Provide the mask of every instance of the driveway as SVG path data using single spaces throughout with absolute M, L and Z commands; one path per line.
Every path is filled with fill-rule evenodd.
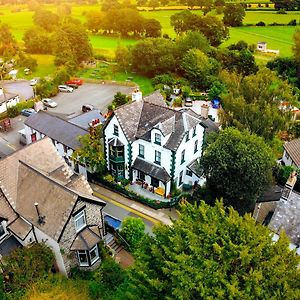
M 52 98 L 58 104 L 56 108 L 49 108 L 49 111 L 66 114 L 70 114 L 77 113 L 81 112 L 81 108 L 83 104 L 91 104 L 104 113 L 108 105 L 112 102 L 114 95 L 118 92 L 129 94 L 133 91 L 133 87 L 129 87 L 117 85 L 100 84 L 84 83 L 83 85 L 73 91 L 73 93 L 63 93 L 61 92 L 56 96 Z
M 21 80 L 19 81 L 6 81 L 4 84 L 4 88 L 7 92 L 12 93 L 18 94 L 20 98 L 21 101 L 26 100 L 33 98 L 34 94 L 33 92 L 33 88 L 30 86 L 29 81 L 25 80 Z

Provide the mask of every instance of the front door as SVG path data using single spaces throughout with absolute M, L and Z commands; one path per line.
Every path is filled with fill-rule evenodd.
M 151 185 L 156 188 L 159 187 L 159 180 L 155 178 L 151 177 Z

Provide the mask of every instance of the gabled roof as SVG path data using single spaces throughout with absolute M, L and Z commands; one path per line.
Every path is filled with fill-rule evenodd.
M 115 110 L 114 113 L 119 122 L 128 141 L 131 142 L 139 138 L 150 141 L 150 133 L 153 128 L 159 128 L 165 136 L 170 135 L 168 140 L 164 147 L 168 149 L 176 151 L 187 131 L 199 124 L 203 125 L 199 116 L 190 110 L 177 111 L 165 106 L 158 105 L 143 101 L 139 102 L 133 102 L 122 106 Z
M 92 190 L 84 177 L 75 175 L 60 156 L 49 138 L 45 138 L 16 152 L 10 156 L 0 161 L 0 184 L 2 191 L 13 210 L 26 220 L 57 241 L 76 203 L 79 199 L 85 201 L 90 201 L 104 207 L 105 203 L 92 195 Z M 12 231 L 19 231 L 20 227 L 23 230 L 24 227 L 19 220 L 15 225 L 12 222 Z M 40 224 L 36 209 L 35 203 L 38 203 L 40 215 L 44 217 L 45 224 Z M 0 197 L 0 210 L 7 207 Z M 21 231 L 19 235 L 23 235 L 25 231 Z
M 156 90 L 156 91 L 147 96 L 143 97 L 143 100 L 146 102 L 158 105 L 167 107 L 165 100 L 160 91 L 161 90 Z
M 78 137 L 88 134 L 88 130 L 82 128 L 77 125 L 71 123 L 66 120 L 54 115 L 48 113 L 43 111 L 39 111 L 39 112 L 30 116 L 24 123 L 26 125 L 32 128 L 58 142 L 74 150 L 81 146 L 80 142 L 78 141 Z
M 286 151 L 290 156 L 293 161 L 297 166 L 298 167 L 300 167 L 300 138 L 298 138 L 284 144 L 284 148 Z
M 105 123 L 105 119 L 100 112 L 100 110 L 91 110 L 91 111 L 81 114 L 75 117 L 70 118 L 69 117 L 68 122 L 78 126 L 86 130 L 90 129 L 89 128 L 89 124 L 92 120 L 97 119 L 99 119 L 101 123 Z
M 97 226 L 93 226 L 89 227 L 86 227 L 85 229 L 78 233 L 72 244 L 70 249 L 73 250 L 89 250 L 94 246 L 101 241 L 99 230 Z

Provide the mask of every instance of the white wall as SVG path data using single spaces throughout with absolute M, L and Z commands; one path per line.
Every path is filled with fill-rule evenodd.
M 108 170 L 110 170 L 109 159 L 109 149 L 108 140 L 114 137 L 119 139 L 124 145 L 124 149 L 125 167 L 125 178 L 129 179 L 128 156 L 128 144 L 129 144 L 125 135 L 115 115 L 114 115 L 105 129 L 105 136 L 106 154 L 106 158 L 107 166 Z M 118 131 L 118 136 L 114 135 L 114 125 L 117 125 L 119 130 Z
M 192 128 L 189 132 L 189 141 L 186 142 L 186 135 L 183 139 L 180 145 L 177 150 L 176 154 L 176 158 L 174 178 L 177 178 L 176 183 L 178 187 L 179 185 L 179 176 L 181 171 L 183 171 L 183 180 L 182 178 L 183 183 L 190 183 L 191 180 L 193 184 L 197 177 L 194 174 L 193 177 L 187 176 L 186 173 L 187 165 L 188 165 L 194 160 L 200 157 L 201 157 L 204 131 L 204 127 L 199 124 L 196 127 L 196 134 L 193 138 L 193 130 Z M 182 151 L 185 150 L 185 162 L 181 164 L 181 159 Z M 196 153 L 194 153 L 194 145 L 196 140 L 198 140 L 198 149 Z
M 286 166 L 289 166 L 300 167 L 296 165 L 286 151 L 285 149 L 282 157 L 282 160 Z

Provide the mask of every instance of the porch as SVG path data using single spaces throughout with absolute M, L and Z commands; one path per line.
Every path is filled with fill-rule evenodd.
M 170 199 L 165 198 L 157 193 L 154 192 L 156 191 L 160 193 L 160 194 L 164 195 L 164 190 L 161 188 L 157 188 L 161 190 L 157 190 L 155 187 L 153 192 L 153 187 L 151 187 L 147 186 L 146 189 L 144 184 L 142 188 L 142 185 L 137 183 L 133 183 L 133 184 L 127 186 L 128 190 L 132 191 L 133 192 L 146 198 L 151 199 L 162 202 L 170 202 Z

